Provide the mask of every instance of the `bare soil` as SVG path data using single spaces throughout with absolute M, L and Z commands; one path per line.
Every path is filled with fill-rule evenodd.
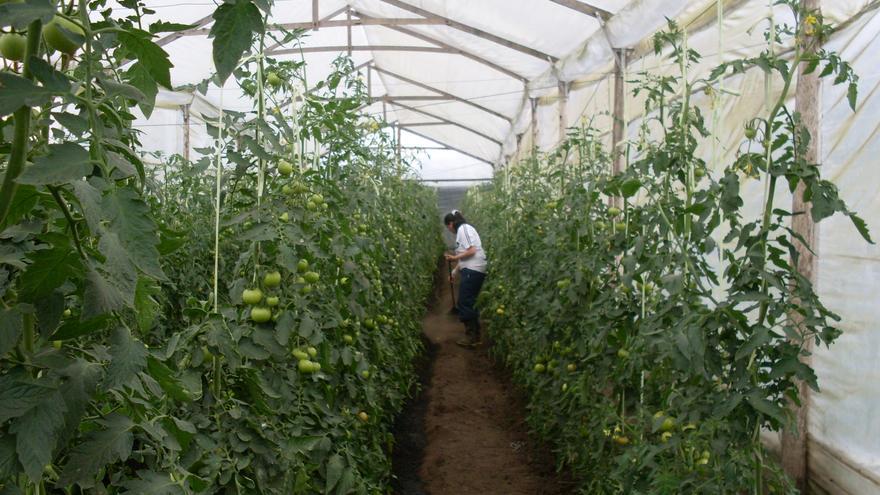
M 529 439 L 524 421 L 525 411 L 522 402 L 504 374 L 490 359 L 486 342 L 475 349 L 461 347 L 454 342 L 464 336 L 464 327 L 449 311 L 451 307 L 449 283 L 439 279 L 437 294 L 423 322 L 428 352 L 420 367 L 423 391 L 408 406 L 398 423 L 395 433 L 397 444 L 394 457 L 395 493 L 403 495 L 561 495 L 569 493 L 566 482 L 556 473 L 549 453 Z

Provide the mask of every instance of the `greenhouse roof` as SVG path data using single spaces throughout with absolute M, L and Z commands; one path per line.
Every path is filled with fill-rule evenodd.
M 306 29 L 306 34 L 296 46 L 271 45 L 266 53 L 275 59 L 306 60 L 309 79 L 320 80 L 329 73 L 332 61 L 342 53 L 349 53 L 368 84 L 372 103 L 363 111 L 401 126 L 403 148 L 428 150 L 421 156 L 423 179 L 491 178 L 494 166 L 505 163 L 516 152 L 529 128 L 543 127 L 548 129 L 535 144 L 544 149 L 557 142 L 562 129 L 576 122 L 586 108 L 582 98 L 572 105 L 566 101 L 568 93 L 596 85 L 614 72 L 617 49 L 634 49 L 636 57 L 649 53 L 649 38 L 670 19 L 676 19 L 694 33 L 716 26 L 718 19 L 737 27 L 746 19 L 765 19 L 770 11 L 766 1 L 720 0 L 478 0 L 276 0 L 269 24 L 287 29 Z M 191 29 L 167 35 L 160 42 L 171 56 L 173 85 L 196 84 L 213 73 L 211 29 L 215 2 L 200 0 L 154 0 L 146 3 L 155 11 L 154 19 L 194 25 Z M 211 87 L 207 93 L 208 101 L 227 109 L 249 110 L 253 107 L 231 79 L 222 88 Z M 845 22 L 871 2 L 850 0 L 823 4 L 824 15 L 836 23 Z M 761 29 L 742 38 L 730 39 L 727 46 L 742 51 L 746 42 L 760 36 Z M 714 29 L 700 41 L 710 53 L 720 46 Z

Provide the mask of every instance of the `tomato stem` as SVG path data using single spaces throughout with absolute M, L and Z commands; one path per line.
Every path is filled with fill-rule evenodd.
M 30 130 L 31 110 L 29 106 L 23 105 L 13 113 L 14 127 L 12 145 L 9 161 L 0 191 L 0 225 L 4 225 L 17 189 L 17 179 L 24 167 L 29 149 L 28 135 Z M 22 74 L 25 79 L 33 81 L 34 77 L 31 71 L 30 58 L 38 55 L 40 38 L 42 26 L 42 22 L 38 19 L 29 24 Z

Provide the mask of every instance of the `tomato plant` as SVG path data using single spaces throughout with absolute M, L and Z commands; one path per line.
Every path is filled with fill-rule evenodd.
M 269 5 L 245 1 L 221 4 L 214 14 L 216 84 L 233 77 L 254 103 L 254 112 L 228 112 L 210 124 L 217 143 L 194 162 L 161 155 L 156 166 L 144 162 L 133 123 L 136 109 L 149 116 L 159 87 L 171 88 L 169 59 L 153 37 L 189 27 L 144 20 L 150 9 L 135 1 L 120 9 L 85 0 L 63 5 L 29 0 L 0 3 L 0 26 L 9 51 L 25 40 L 23 63 L 7 65 L 0 75 L 0 158 L 6 166 L 0 193 L 0 224 L 5 249 L 0 272 L 0 489 L 5 493 L 383 493 L 389 473 L 387 432 L 415 380 L 411 362 L 420 349 L 420 317 L 441 243 L 432 214 L 436 200 L 429 190 L 402 178 L 408 164 L 395 158 L 389 136 L 358 124 L 357 110 L 363 103 L 363 89 L 348 59 L 337 60 L 328 79 L 307 86 L 302 62 L 273 60 L 262 55 L 268 35 L 292 42 L 299 33 L 264 31 Z M 299 86 L 309 88 L 294 115 L 266 112 L 267 105 L 278 108 Z M 367 319 L 378 321 L 368 333 L 359 330 Z
M 833 184 L 821 178 L 819 167 L 805 159 L 805 136 L 797 115 L 784 106 L 799 64 L 849 85 L 850 104 L 854 104 L 856 75 L 833 52 L 796 50 L 789 60 L 768 49 L 755 58 L 724 63 L 705 80 L 688 80 L 688 70 L 701 56 L 687 47 L 679 27 L 673 23 L 655 38 L 655 52 L 669 55 L 681 74 L 663 78 L 643 73 L 634 92 L 644 97 L 646 117 L 626 171 L 611 175 L 611 155 L 603 150 L 598 131 L 588 127 L 573 130 L 554 154 L 530 158 L 503 171 L 491 187 L 469 196 L 468 205 L 493 256 L 493 273 L 481 295 L 485 306 L 496 308 L 489 331 L 496 342 L 495 351 L 530 394 L 529 423 L 537 433 L 554 444 L 560 460 L 581 479 L 581 493 L 795 493 L 778 466 L 770 462 L 758 435 L 764 429 L 777 430 L 788 424 L 787 400 L 797 398 L 797 380 L 818 387 L 814 371 L 800 360 L 806 339 L 829 344 L 840 334 L 833 324 L 839 317 L 823 306 L 810 283 L 794 269 L 799 239 L 789 231 L 790 211 L 773 199 L 779 182 L 786 181 L 790 192 L 802 185 L 812 202 L 809 213 L 816 222 L 836 213 L 848 216 L 865 239 L 870 241 L 864 222 L 846 207 Z M 701 110 L 690 101 L 695 87 L 711 86 L 719 77 L 752 69 L 775 73 L 785 88 L 767 113 L 748 122 L 744 152 L 723 169 L 709 174 L 698 147 L 708 133 Z M 764 180 L 768 191 L 759 217 L 746 217 L 740 187 L 744 180 Z M 778 26 L 766 36 L 775 39 L 805 36 L 803 22 L 796 28 Z M 807 15 L 796 2 L 787 2 L 797 21 Z M 814 33 L 829 32 L 822 24 Z M 554 360 L 566 370 L 549 366 Z

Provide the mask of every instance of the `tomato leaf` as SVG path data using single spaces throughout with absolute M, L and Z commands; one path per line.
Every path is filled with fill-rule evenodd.
M 30 59 L 31 70 L 36 78 L 41 82 L 46 89 L 59 93 L 65 93 L 70 91 L 71 83 L 67 76 L 53 68 L 52 66 L 41 58 L 32 56 Z
M 8 374 L 0 377 L 0 425 L 9 419 L 21 416 L 53 394 L 57 389 L 43 382 L 34 381 L 30 378 L 15 374 Z
M 148 70 L 141 62 L 137 62 L 126 72 L 126 76 L 130 85 L 135 88 L 141 93 L 142 97 L 138 102 L 138 106 L 146 118 L 150 119 L 155 103 L 155 99 L 158 93 L 159 88 L 157 83 Z
M 174 495 L 184 493 L 179 485 L 172 479 L 168 473 L 159 473 L 152 471 L 141 470 L 137 472 L 139 479 L 130 479 L 123 482 L 122 485 L 126 490 L 122 494 L 153 495 Z
M 162 48 L 150 39 L 151 34 L 138 30 L 129 30 L 118 34 L 120 43 L 138 62 L 156 83 L 167 88 L 171 89 L 170 70 L 173 65 L 169 60 L 168 55 Z
M 334 454 L 329 459 L 326 466 L 326 477 L 325 494 L 330 494 L 339 482 L 342 476 L 345 466 L 343 458 L 338 454 Z
M 0 437 L 0 479 L 5 479 L 13 476 L 19 472 L 20 468 L 17 461 L 15 440 L 12 436 L 7 435 Z
M 73 248 L 68 244 L 59 244 L 47 249 L 33 252 L 27 256 L 31 263 L 21 278 L 20 289 L 22 300 L 32 302 L 48 295 L 70 278 L 79 276 L 83 269 L 81 262 Z
M 34 185 L 58 185 L 81 179 L 92 172 L 93 167 L 90 161 L 89 152 L 79 145 L 72 142 L 48 145 L 49 153 L 34 160 L 34 164 L 26 167 L 18 179 L 18 183 Z
M 4 308 L 0 309 L 0 358 L 11 350 L 17 345 L 21 335 L 22 329 L 22 315 L 17 305 L 10 308 Z
M 209 37 L 213 39 L 213 58 L 217 71 L 217 76 L 221 85 L 230 76 L 239 63 L 240 59 L 245 52 L 250 49 L 254 33 L 259 33 L 264 29 L 262 17 L 258 9 L 251 0 L 233 0 L 219 6 L 215 11 L 213 17 L 215 22 L 212 26 Z
M 143 343 L 133 338 L 128 329 L 119 325 L 112 335 L 110 351 L 111 358 L 102 387 L 110 389 L 124 385 L 135 378 L 146 366 L 148 352 Z
M 60 393 L 55 391 L 33 407 L 27 413 L 12 421 L 8 431 L 16 436 L 16 449 L 19 461 L 30 479 L 35 482 L 40 481 L 45 466 L 51 462 L 53 453 L 58 439 L 59 433 L 64 425 L 66 406 Z
M 0 116 L 4 116 L 12 113 L 19 108 L 23 106 L 34 107 L 46 104 L 54 93 L 51 89 L 38 86 L 26 79 L 8 72 L 0 72 Z M 0 10 L 1 8 L 10 4 L 0 5 Z
M 119 240 L 136 266 L 145 273 L 159 280 L 164 280 L 165 276 L 159 262 L 159 255 L 156 247 L 158 240 L 156 233 L 156 227 L 149 213 L 149 208 L 136 191 L 129 187 L 114 190 L 104 196 L 101 206 L 105 217 L 110 221 L 109 230 L 118 234 Z
M 37 19 L 41 20 L 44 24 L 50 22 L 54 16 L 56 8 L 49 0 L 29 0 L 25 2 L 16 3 L 12 2 L 7 2 L 0 4 L 0 27 L 11 26 L 18 30 L 23 30 L 27 28 L 28 24 Z
M 131 419 L 121 414 L 113 413 L 100 422 L 105 428 L 88 434 L 85 441 L 73 448 L 70 454 L 58 481 L 56 487 L 63 488 L 77 482 L 82 488 L 88 488 L 94 486 L 94 478 L 106 464 L 116 461 L 124 461 L 130 456 L 133 442 L 133 435 L 130 430 L 135 426 Z
M 78 431 L 81 421 L 87 410 L 90 401 L 95 392 L 101 376 L 102 368 L 99 364 L 87 361 L 83 359 L 77 359 L 74 363 L 60 370 L 60 374 L 66 378 L 61 391 L 67 410 L 65 417 L 65 424 L 59 439 L 59 444 L 64 445 L 68 443 Z
M 147 368 L 150 375 L 169 396 L 175 400 L 183 402 L 192 400 L 192 398 L 186 389 L 180 383 L 174 375 L 174 372 L 167 366 L 156 358 L 150 356 L 147 360 Z

